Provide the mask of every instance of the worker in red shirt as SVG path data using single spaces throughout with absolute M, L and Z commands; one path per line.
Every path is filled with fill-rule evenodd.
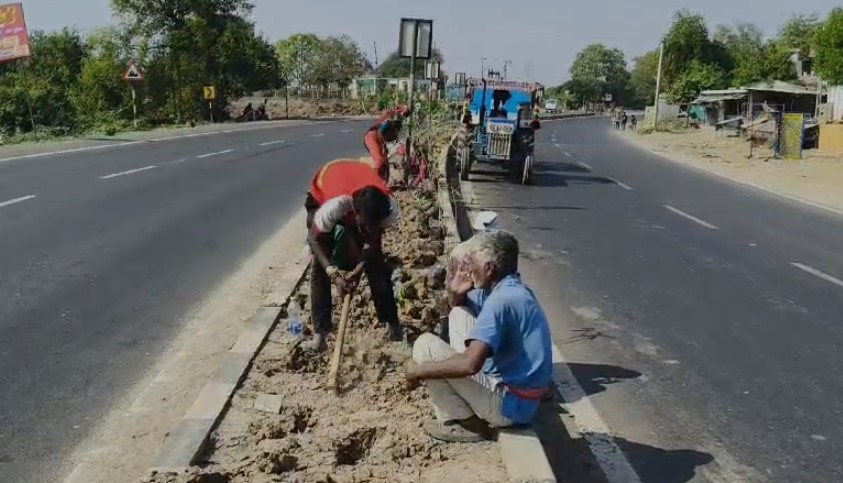
M 372 166 L 382 179 L 388 180 L 389 174 L 389 169 L 387 143 L 396 142 L 402 126 L 402 118 L 408 116 L 410 111 L 408 107 L 402 105 L 395 109 L 388 110 L 368 129 L 364 135 L 364 144 L 372 160 Z
M 325 337 L 331 327 L 332 311 L 331 284 L 343 295 L 353 290 L 357 280 L 342 274 L 340 270 L 349 270 L 361 261 L 365 262 L 364 267 L 379 321 L 387 326 L 390 340 L 403 340 L 404 332 L 398 320 L 398 312 L 388 267 L 382 248 L 382 230 L 396 223 L 398 216 L 398 204 L 385 182 L 365 163 L 358 160 L 341 159 L 330 162 L 316 172 L 305 202 L 307 214 L 308 242 L 313 255 L 310 283 L 311 312 L 314 325 L 313 347 L 318 350 L 325 350 Z

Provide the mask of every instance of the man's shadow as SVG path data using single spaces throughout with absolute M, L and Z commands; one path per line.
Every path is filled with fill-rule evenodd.
M 557 480 L 584 483 L 605 483 L 607 480 L 589 445 L 589 440 L 608 440 L 608 435 L 585 434 L 572 437 L 561 418 L 567 418 L 559 408 L 560 398 L 542 403 L 533 426 L 540 439 Z M 694 479 L 697 467 L 711 463 L 715 458 L 710 454 L 690 449 L 668 450 L 616 437 L 611 439 L 627 459 L 635 472 L 643 483 L 683 483 Z M 637 371 L 617 366 L 601 364 L 569 363 L 568 367 L 577 380 L 586 396 L 603 392 L 608 385 L 639 377 L 641 374 Z

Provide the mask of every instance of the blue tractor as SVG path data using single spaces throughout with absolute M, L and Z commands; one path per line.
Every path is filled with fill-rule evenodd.
M 488 81 L 484 79 L 476 80 L 471 79 L 468 96 L 470 119 L 467 115 L 463 124 L 469 124 L 473 132 L 473 149 L 464 151 L 459 157 L 461 179 L 468 179 L 474 159 L 479 159 L 502 165 L 506 169 L 513 180 L 525 185 L 530 183 L 534 166 L 535 131 L 540 128 L 540 123 L 534 113 L 542 91 L 541 84 L 510 81 Z

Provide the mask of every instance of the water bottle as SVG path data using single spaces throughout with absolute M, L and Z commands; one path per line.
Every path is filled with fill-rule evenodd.
M 303 327 L 301 319 L 301 311 L 297 301 L 291 301 L 288 306 L 287 311 L 288 317 L 289 331 L 295 338 L 302 338 Z

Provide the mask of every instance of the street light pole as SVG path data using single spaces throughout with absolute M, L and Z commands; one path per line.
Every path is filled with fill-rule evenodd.
M 658 66 L 658 70 L 656 80 L 656 86 L 654 106 L 654 131 L 657 130 L 659 117 L 659 98 L 661 87 L 662 66 L 663 62 L 664 48 L 664 42 L 663 39 L 660 43 L 659 57 Z
M 485 78 L 486 74 L 485 73 L 485 67 L 487 58 L 486 57 L 482 57 L 481 66 L 481 72 L 480 79 Z
M 512 64 L 512 61 L 508 60 L 505 60 L 504 63 L 503 79 L 507 81 L 508 66 Z

